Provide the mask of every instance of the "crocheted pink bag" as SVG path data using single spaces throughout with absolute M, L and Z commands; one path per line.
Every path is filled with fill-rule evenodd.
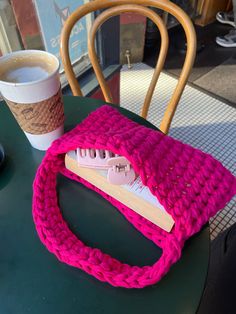
M 236 194 L 236 178 L 213 157 L 152 129 L 142 126 L 121 115 L 116 109 L 106 105 L 92 113 L 79 125 L 56 141 L 52 145 L 48 150 L 37 172 L 34 184 L 33 207 L 33 216 L 37 231 L 42 242 L 60 261 L 81 269 L 102 281 L 106 281 L 112 285 L 129 288 L 141 288 L 158 282 L 168 271 L 171 265 L 180 258 L 183 245 L 188 238 L 200 230 L 203 225 Z M 161 248 L 163 252 L 161 257 L 154 265 L 142 267 L 127 265 L 104 253 L 100 250 L 91 248 L 87 246 L 71 232 L 63 218 L 57 204 L 56 177 L 59 172 L 72 179 L 82 183 L 100 194 L 117 208 L 135 228 Z M 132 165 L 136 173 L 140 175 L 143 182 L 172 216 L 176 222 L 170 234 L 150 222 L 116 200 L 104 193 L 76 175 L 65 169 L 64 162 L 65 153 L 78 147 L 87 148 L 105 149 L 126 157 Z

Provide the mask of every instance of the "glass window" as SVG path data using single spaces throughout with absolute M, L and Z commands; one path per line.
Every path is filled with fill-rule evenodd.
M 1 0 L 0 3 L 0 49 L 1 55 L 13 51 L 23 49 L 20 37 L 18 31 L 16 22 L 10 2 L 7 0 Z

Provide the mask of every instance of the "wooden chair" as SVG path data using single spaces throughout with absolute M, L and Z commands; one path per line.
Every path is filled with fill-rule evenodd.
M 168 0 L 96 0 L 87 3 L 81 6 L 71 14 L 64 25 L 61 35 L 61 49 L 60 51 L 66 75 L 68 79 L 73 95 L 82 96 L 81 90 L 73 70 L 70 59 L 68 46 L 70 33 L 73 27 L 77 21 L 87 14 L 97 10 L 104 10 L 94 21 L 92 26 L 88 33 L 88 51 L 89 57 L 105 99 L 108 102 L 112 102 L 112 96 L 101 69 L 95 50 L 95 38 L 98 28 L 110 17 L 118 15 L 122 13 L 131 12 L 143 15 L 149 18 L 156 24 L 159 29 L 161 38 L 161 44 L 160 51 L 154 73 L 142 107 L 141 116 L 147 118 L 148 111 L 153 93 L 159 76 L 164 64 L 168 48 L 169 41 L 167 31 L 163 21 L 155 12 L 146 6 L 160 8 L 165 12 L 172 14 L 179 22 L 182 26 L 186 34 L 187 48 L 185 60 L 177 85 L 168 104 L 159 128 L 163 132 L 167 134 L 178 103 L 183 91 L 194 62 L 196 51 L 196 34 L 192 23 L 190 19 L 183 10 Z

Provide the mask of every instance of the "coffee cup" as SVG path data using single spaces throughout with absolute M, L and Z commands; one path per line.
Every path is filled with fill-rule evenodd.
M 34 148 L 41 150 L 46 150 L 54 140 L 60 137 L 64 131 L 64 110 L 62 100 L 59 73 L 59 61 L 55 56 L 45 51 L 33 50 L 23 50 L 10 53 L 0 57 L 0 92 L 29 141 Z

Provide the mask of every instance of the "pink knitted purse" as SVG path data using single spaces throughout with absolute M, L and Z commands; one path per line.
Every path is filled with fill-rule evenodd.
M 92 113 L 79 125 L 56 141 L 52 145 L 48 150 L 37 172 L 34 183 L 33 206 L 33 216 L 37 231 L 41 240 L 51 253 L 56 255 L 59 260 L 72 266 L 82 269 L 102 281 L 106 281 L 112 285 L 129 288 L 141 288 L 158 282 L 168 271 L 171 265 L 180 258 L 183 245 L 188 238 L 200 230 L 203 225 L 236 194 L 236 178 L 213 157 L 178 141 L 159 132 L 138 124 L 121 115 L 116 109 L 105 105 Z M 57 203 L 56 178 L 59 172 L 72 179 L 82 183 L 100 194 L 117 208 L 135 228 L 161 248 L 163 252 L 161 257 L 154 265 L 141 267 L 128 265 L 119 261 L 96 248 L 94 249 L 87 246 L 72 233 L 63 219 Z M 65 153 L 78 147 L 87 148 L 106 149 L 125 157 L 130 161 L 136 173 L 140 175 L 143 182 L 172 216 L 176 222 L 170 234 L 159 228 L 113 198 L 102 192 L 89 183 L 67 170 L 64 165 Z

